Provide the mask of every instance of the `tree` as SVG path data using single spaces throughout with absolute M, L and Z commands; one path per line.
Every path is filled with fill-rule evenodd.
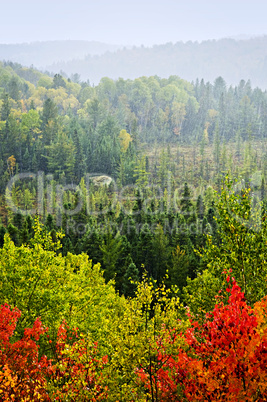
M 67 137 L 66 133 L 60 132 L 51 144 L 46 146 L 47 154 L 46 158 L 48 162 L 47 165 L 48 170 L 52 173 L 53 172 L 58 176 L 64 172 L 69 180 L 74 178 L 75 160 L 75 155 L 73 151 L 73 141 Z
M 205 207 L 204 202 L 202 195 L 199 195 L 197 199 L 196 207 L 196 211 L 198 219 L 203 220 L 205 211 Z
M 154 261 L 153 248 L 153 234 L 150 227 L 147 223 L 146 223 L 141 226 L 141 229 L 139 235 L 137 246 L 137 258 L 136 260 L 138 264 L 138 267 L 144 267 L 148 273 L 148 274 L 152 276 L 153 274 L 153 265 Z
M 31 143 L 36 140 L 41 133 L 40 126 L 41 126 L 41 122 L 39 113 L 35 110 L 34 109 L 30 109 L 28 113 L 23 113 L 21 117 L 21 129 L 23 134 L 27 139 L 27 135 L 31 136 L 30 137 L 30 141 L 27 146 L 32 145 L 34 145 Z
M 224 79 L 220 76 L 221 77 L 217 77 L 214 83 L 214 85 L 213 90 L 215 99 L 216 99 L 218 102 L 222 95 L 224 95 L 226 92 L 226 83 Z
M 14 155 L 11 155 L 7 160 L 7 166 L 8 172 L 10 176 L 10 177 L 14 176 L 15 172 L 16 162 L 16 157 L 15 159 Z
M 215 222 L 217 226 L 218 233 L 208 234 L 205 246 L 199 253 L 202 258 L 202 262 L 209 270 L 198 276 L 192 281 L 188 283 L 186 290 L 186 299 L 195 313 L 199 309 L 202 299 L 202 311 L 208 311 L 213 308 L 216 302 L 215 296 L 222 285 L 223 281 L 222 271 L 232 269 L 234 277 L 236 278 L 249 303 L 254 303 L 266 295 L 266 288 L 265 283 L 267 272 L 267 268 L 265 256 L 267 229 L 265 216 L 262 212 L 262 205 L 260 202 L 254 205 L 253 198 L 250 188 L 234 188 L 234 182 L 227 177 L 221 190 L 221 194 L 217 194 L 217 200 L 215 204 L 217 215 Z M 214 217 L 214 211 L 209 215 Z M 209 292 L 209 298 L 205 297 Z
M 19 243 L 19 232 L 18 228 L 13 225 L 10 223 L 7 228 L 7 230 L 11 238 L 15 245 L 19 245 L 20 241 Z
M 169 260 L 170 256 L 170 251 L 168 238 L 164 232 L 162 225 L 158 224 L 155 231 L 152 242 L 152 251 L 154 259 L 152 270 L 152 275 L 157 281 L 161 281 L 165 275 Z
M 127 268 L 123 278 L 122 291 L 125 296 L 129 296 L 132 297 L 136 294 L 135 293 L 137 287 L 137 283 L 139 280 L 139 272 L 135 264 L 133 262 L 129 264 L 128 268 Z
M 105 239 L 100 247 L 102 254 L 103 267 L 105 271 L 104 270 L 104 275 L 107 281 L 114 278 L 116 274 L 116 264 L 123 250 L 122 249 L 122 241 L 120 237 L 120 234 L 118 232 L 115 237 L 109 229 L 108 232 L 106 236 L 105 235 Z
M 131 141 L 132 141 L 131 135 L 124 129 L 120 131 L 119 137 L 121 148 L 121 150 L 124 154 L 127 151 Z
M 57 118 L 58 114 L 58 110 L 56 104 L 49 98 L 45 100 L 41 117 L 42 121 L 42 128 L 43 128 L 50 122 L 48 121 L 54 120 Z
M 4 92 L 3 97 L 3 102 L 1 110 L 1 118 L 0 120 L 5 121 L 7 120 L 10 114 L 11 109 L 9 96 L 8 94 Z
M 108 361 L 107 356 L 101 356 L 99 352 L 97 342 L 93 342 L 89 336 L 79 335 L 76 330 L 71 330 L 67 324 L 63 322 L 58 331 L 56 345 L 56 362 L 53 367 L 52 375 L 50 375 L 49 384 L 51 400 L 65 400 L 69 399 L 78 401 L 103 401 L 107 400 L 108 392 L 108 388 L 105 384 L 105 380 L 102 373 L 104 367 Z
M 37 343 L 41 336 L 45 334 L 46 330 L 42 325 L 40 319 L 36 319 L 31 328 L 26 328 L 22 337 L 14 341 L 16 327 L 18 321 L 21 317 L 21 312 L 15 308 L 12 309 L 6 304 L 0 306 L 0 345 L 1 349 L 0 358 L 0 397 L 2 401 L 16 401 L 20 400 L 29 401 L 35 401 L 39 400 L 46 401 L 50 401 L 47 391 L 47 379 L 51 365 L 46 356 L 39 356 L 38 345 Z
M 212 312 L 207 314 L 203 322 L 199 321 L 189 313 L 190 326 L 183 334 L 171 329 L 166 329 L 164 334 L 157 342 L 157 360 L 153 369 L 152 382 L 143 368 L 139 372 L 140 378 L 150 392 L 158 393 L 154 401 L 175 401 L 179 402 L 185 398 L 189 401 L 244 401 L 248 402 L 265 400 L 267 396 L 267 378 L 266 365 L 267 361 L 266 348 L 267 334 L 264 313 L 266 306 L 266 298 L 262 299 L 256 306 L 254 310 L 248 305 L 240 288 L 233 279 L 232 288 L 229 275 L 227 281 L 229 285 L 227 291 L 230 296 L 228 302 L 224 303 L 219 301 Z M 175 349 L 171 349 L 180 338 L 180 345 Z M 155 371 L 156 364 L 160 369 Z
M 53 88 L 57 88 L 61 87 L 65 88 L 66 87 L 66 83 L 62 76 L 63 75 L 57 74 L 55 74 L 53 78 Z
M 75 161 L 74 172 L 77 183 L 80 182 L 81 178 L 86 175 L 86 168 L 85 159 L 83 151 L 78 133 L 76 129 L 74 130 L 73 139 L 73 144 L 75 148 Z
M 142 158 L 137 160 L 136 166 L 134 169 L 134 175 L 136 182 L 137 187 L 141 189 L 146 187 L 147 186 L 149 181 L 149 177 L 150 173 L 147 171 L 146 166 L 146 159 L 144 155 Z
M 107 356 L 100 356 L 96 343 L 87 337 L 77 334 L 77 330 L 71 330 L 65 322 L 59 327 L 55 347 L 55 357 L 49 361 L 45 355 L 40 356 L 38 342 L 47 331 L 42 325 L 40 318 L 36 320 L 31 328 L 26 328 L 21 339 L 14 341 L 15 331 L 18 321 L 21 317 L 21 312 L 16 308 L 12 310 L 6 303 L 0 307 L 0 344 L 1 348 L 0 359 L 0 397 L 2 401 L 40 401 L 65 400 L 66 396 L 75 400 L 92 401 L 106 400 L 108 390 L 104 383 L 102 372 L 104 366 L 107 362 Z
M 170 264 L 168 268 L 168 278 L 167 282 L 169 286 L 178 286 L 180 290 L 186 285 L 186 281 L 189 271 L 189 258 L 185 251 L 181 249 L 179 245 L 175 247 L 177 248 L 172 251 L 171 261 Z
M 170 291 L 163 285 L 157 288 L 155 287 L 155 283 L 144 274 L 142 281 L 137 284 L 136 295 L 135 297 L 127 299 L 123 309 L 111 326 L 108 338 L 109 350 L 108 355 L 109 363 L 105 366 L 104 371 L 109 391 L 109 401 L 153 400 L 149 394 L 145 391 L 142 383 L 140 383 L 138 376 L 138 368 L 143 367 L 149 378 L 154 374 L 154 363 L 157 359 L 157 355 L 155 351 L 156 341 L 161 335 L 165 327 L 183 330 L 185 323 L 178 323 L 178 318 L 181 313 L 181 308 L 180 303 L 177 297 L 170 297 Z
M 101 122 L 98 126 L 96 132 L 97 137 L 98 141 L 94 146 L 92 150 L 93 156 L 92 161 L 93 163 L 92 170 L 96 172 L 103 172 L 108 175 L 110 175 L 117 170 L 119 164 L 120 158 L 120 145 L 118 135 L 118 129 L 116 120 L 111 116 L 109 116 Z
M 220 145 L 219 128 L 219 123 L 217 122 L 216 124 L 214 136 L 214 161 L 216 168 L 217 173 L 219 171 L 220 161 Z
M 19 91 L 19 87 L 17 78 L 14 76 L 12 76 L 8 84 L 8 88 L 9 94 L 12 99 L 16 101 L 18 101 L 20 97 Z
M 191 217 L 192 217 L 193 210 L 193 206 L 192 201 L 191 202 L 192 196 L 190 190 L 187 183 L 184 184 L 184 189 L 181 195 L 180 208 L 181 206 L 181 213 L 184 215 L 186 220 L 187 220 Z
M 4 227 L 1 223 L 0 228 L 0 248 L 2 248 L 4 243 L 4 238 L 6 231 L 5 225 Z

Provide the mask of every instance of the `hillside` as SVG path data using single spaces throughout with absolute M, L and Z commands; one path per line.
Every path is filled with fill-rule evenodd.
M 27 66 L 33 65 L 39 68 L 45 68 L 47 65 L 63 61 L 68 61 L 74 59 L 81 59 L 88 55 L 101 55 L 108 51 L 112 52 L 117 50 L 119 46 L 93 41 L 75 40 L 67 40 L 63 41 L 51 41 L 16 44 L 0 44 L 0 60 L 7 60 L 20 63 Z
M 65 41 L 53 41 L 6 45 L 0 44 L 0 60 L 7 60 L 19 63 L 25 66 L 34 66 L 54 73 L 64 72 L 70 77 L 77 73 L 85 82 L 89 79 L 91 83 L 98 84 L 102 77 L 132 79 L 144 76 L 152 76 L 156 75 L 163 78 L 167 78 L 171 75 L 177 75 L 189 81 L 195 81 L 197 78 L 212 82 L 219 76 L 223 76 L 229 85 L 237 85 L 242 79 L 251 81 L 253 87 L 267 88 L 267 35 L 243 40 L 232 39 L 232 38 L 199 42 L 186 42 L 168 43 L 151 47 L 125 47 L 97 42 L 71 40 Z
M 217 76 L 222 76 L 229 84 L 236 85 L 242 79 L 246 80 L 250 79 L 253 86 L 258 86 L 264 89 L 267 88 L 267 36 L 243 40 L 225 39 L 200 42 L 190 42 L 185 43 L 181 42 L 156 45 L 151 48 L 145 47 L 134 47 L 130 49 L 123 48 L 115 52 L 98 55 L 88 55 L 82 60 L 78 60 L 74 55 L 72 61 L 63 61 L 47 65 L 47 69 L 55 73 L 62 70 L 68 74 L 79 73 L 84 80 L 88 79 L 93 83 L 98 83 L 102 77 L 106 76 L 115 79 L 119 78 L 132 79 L 142 76 L 156 75 L 166 78 L 174 74 L 190 81 L 200 78 L 213 82 Z

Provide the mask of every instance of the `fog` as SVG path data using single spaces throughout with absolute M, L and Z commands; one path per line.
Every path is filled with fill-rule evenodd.
M 45 1 L 31 0 L 8 0 L 10 1 L 0 0 L 1 10 L 0 43 L 16 43 L 51 40 L 79 39 L 117 44 L 132 45 L 149 45 L 189 40 L 198 41 L 209 39 L 218 39 L 224 37 L 235 37 L 243 34 L 247 36 L 262 35 L 267 33 L 266 24 L 267 4 L 266 0 L 225 0 L 221 1 L 213 0 L 164 0 L 136 0 L 131 2 L 119 0 L 87 0 L 75 0 L 49 0 Z

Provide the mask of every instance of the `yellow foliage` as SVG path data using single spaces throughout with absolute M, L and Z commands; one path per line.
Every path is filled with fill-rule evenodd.
M 121 151 L 125 153 L 127 150 L 132 139 L 131 135 L 124 129 L 120 131 L 119 138 L 121 147 Z
M 144 275 L 142 282 L 137 285 L 136 297 L 126 300 L 123 312 L 116 320 L 111 323 L 109 335 L 105 342 L 108 340 L 109 355 L 108 359 L 109 363 L 105 368 L 105 377 L 108 378 L 108 386 L 109 392 L 108 401 L 130 401 L 137 400 L 141 402 L 146 400 L 144 391 L 138 380 L 137 369 L 149 370 L 151 362 L 154 366 L 154 370 L 158 370 L 156 358 L 157 342 L 161 338 L 161 344 L 166 343 L 170 349 L 170 353 L 175 352 L 182 341 L 179 337 L 171 346 L 166 337 L 166 330 L 177 329 L 179 326 L 179 332 L 188 325 L 187 321 L 180 321 L 184 311 L 177 297 L 170 297 L 170 290 L 163 285 L 155 289 L 155 283 Z
M 208 131 L 210 124 L 211 123 L 207 122 L 205 124 L 205 128 L 203 134 L 203 138 L 206 144 L 209 144 L 209 136 Z
M 47 89 L 43 87 L 38 87 L 35 91 L 33 97 L 34 102 L 35 100 L 35 98 L 39 99 L 43 101 L 47 98 Z
M 209 109 L 208 112 L 208 116 L 211 121 L 212 121 L 217 117 L 218 113 L 219 112 L 214 109 Z
M 8 171 L 11 177 L 12 176 L 13 176 L 15 172 L 16 161 L 16 157 L 15 159 L 14 155 L 12 155 L 7 159 Z

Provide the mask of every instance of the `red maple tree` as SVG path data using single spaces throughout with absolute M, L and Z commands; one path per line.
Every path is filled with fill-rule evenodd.
M 254 310 L 246 302 L 244 295 L 234 279 L 232 279 L 232 287 L 228 289 L 230 296 L 227 304 L 220 303 L 216 305 L 213 311 L 207 315 L 203 323 L 198 322 L 190 316 L 191 326 L 184 334 L 176 334 L 169 331 L 164 339 L 158 339 L 157 359 L 161 368 L 157 370 L 152 382 L 145 373 L 144 369 L 139 371 L 141 380 L 150 391 L 154 386 L 154 394 L 158 394 L 158 401 L 226 401 L 230 402 L 235 401 L 249 402 L 254 401 L 260 402 L 267 401 L 267 328 L 262 323 L 260 312 L 267 307 L 267 301 L 265 297 Z M 173 356 L 168 353 L 169 344 L 174 342 L 177 336 L 181 337 L 182 345 Z

